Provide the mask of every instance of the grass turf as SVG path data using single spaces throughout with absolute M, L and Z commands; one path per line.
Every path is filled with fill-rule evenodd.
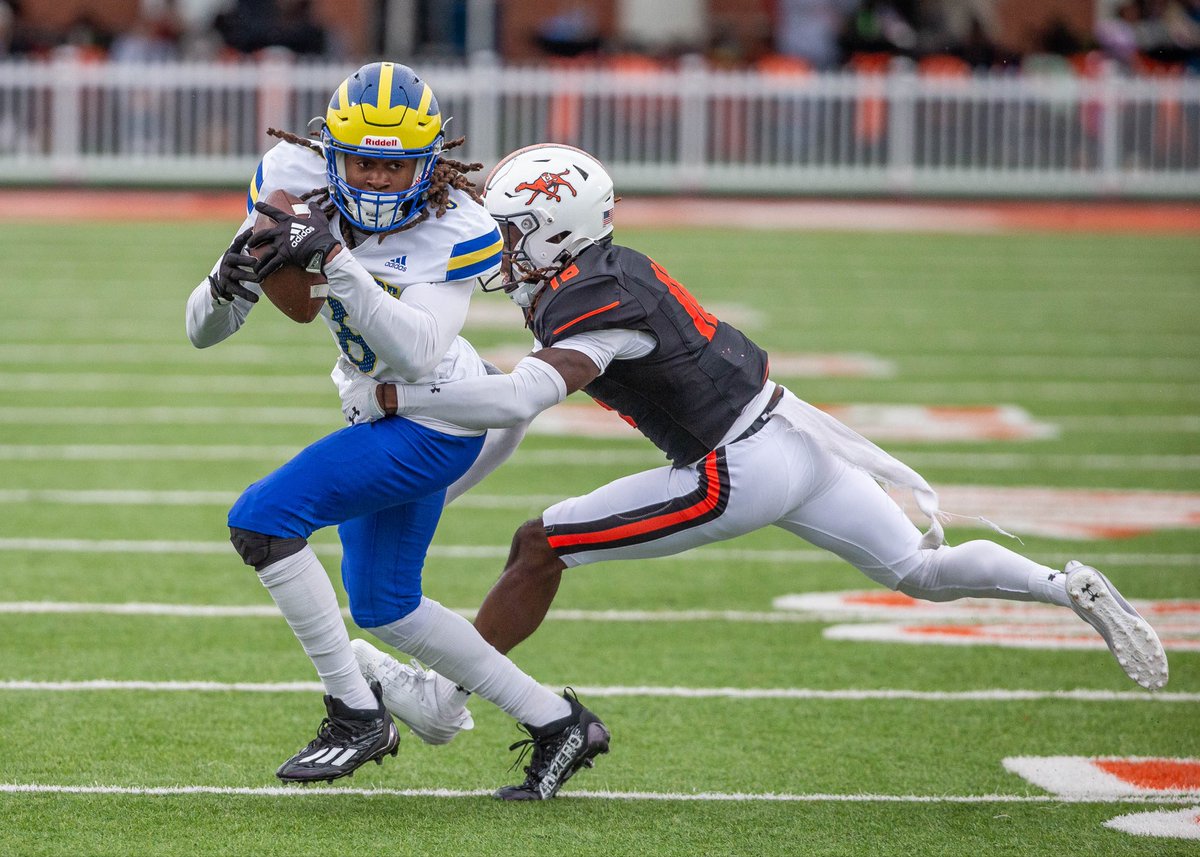
M 802 802 L 645 800 L 571 797 L 543 806 L 510 807 L 487 799 L 341 795 L 316 789 L 293 796 L 0 793 L 0 854 L 523 854 L 1185 854 L 1186 842 L 1129 837 L 1100 826 L 1114 815 L 1150 808 L 1108 802 L 948 803 L 941 796 L 1044 794 L 1001 767 L 1009 755 L 1200 756 L 1197 704 L 1117 701 L 751 700 L 605 696 L 591 703 L 614 730 L 613 753 L 568 785 L 567 792 L 745 793 L 806 795 Z M 810 401 L 1019 405 L 1036 418 L 1196 417 L 1200 262 L 1194 238 L 1028 234 L 985 236 L 656 230 L 618 236 L 652 255 L 718 314 L 730 317 L 772 352 L 864 353 L 892 362 L 894 376 L 874 379 L 779 377 Z M 0 324 L 0 450 L 68 445 L 254 445 L 267 451 L 245 460 L 4 458 L 0 490 L 206 490 L 229 496 L 340 422 L 327 372 L 334 352 L 321 326 L 298 328 L 267 307 L 232 342 L 198 353 L 183 338 L 183 301 L 229 236 L 225 225 L 100 224 L 59 230 L 9 225 L 0 239 L 6 270 L 0 293 L 13 310 Z M 990 688 L 1127 690 L 1132 687 L 1104 652 L 884 645 L 825 640 L 821 623 L 551 621 L 513 656 L 547 683 L 953 691 Z M 101 691 L 58 692 L 0 689 L 7 785 L 272 787 L 274 766 L 308 738 L 322 712 L 316 693 Z M 281 619 L 82 615 L 6 615 L 0 680 L 312 681 L 311 669 Z M 1185 421 L 1139 430 L 1099 429 L 1077 418 L 1058 438 L 1017 443 L 885 444 L 940 483 L 1195 491 L 1196 430 Z M 870 588 L 868 580 L 830 556 L 793 563 L 756 559 L 755 551 L 806 550 L 782 532 L 767 530 L 725 545 L 749 551 L 741 560 L 702 551 L 670 560 L 580 569 L 567 575 L 558 608 L 764 610 L 782 593 Z M 573 494 L 660 460 L 644 443 L 535 437 L 477 491 L 516 498 L 508 509 L 449 508 L 426 571 L 427 592 L 452 607 L 475 607 L 495 577 L 513 527 L 539 507 L 519 497 Z M 134 553 L 12 547 L 5 550 L 0 585 L 7 600 L 267 605 L 270 600 L 232 553 Z M 0 539 L 156 540 L 218 544 L 225 536 L 222 502 L 175 505 L 69 504 L 8 499 Z M 400 756 L 344 782 L 359 788 L 478 790 L 509 782 L 507 743 L 518 736 L 503 714 L 476 700 L 477 729 L 435 749 L 406 736 Z M 1062 555 L 1123 555 L 1131 562 L 1106 569 L 1132 597 L 1200 598 L 1192 566 L 1154 559 L 1197 555 L 1196 531 L 1178 529 L 1108 543 L 1027 538 L 1023 553 L 1055 565 Z M 946 451 L 986 454 L 1018 452 L 1058 464 L 983 470 L 935 456 Z M 522 330 L 478 323 L 467 331 L 480 350 L 527 345 Z M 1200 692 L 1200 654 L 1175 652 L 1169 691 Z M 1085 456 L 1179 456 L 1180 467 L 1089 468 Z M 540 464 L 536 455 L 581 448 L 577 464 Z M 845 799 L 857 795 L 923 796 L 927 803 Z M 465 545 L 493 549 L 476 559 L 437 552 Z M 301 409 L 270 423 L 248 413 Z M 619 452 L 609 464 L 587 452 Z M 955 542 L 980 533 L 951 529 Z

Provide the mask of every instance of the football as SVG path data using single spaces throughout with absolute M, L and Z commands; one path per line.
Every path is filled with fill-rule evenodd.
M 309 323 L 316 318 L 325 302 L 328 291 L 327 279 L 323 274 L 310 272 L 294 264 L 284 264 L 264 279 L 260 284 L 263 294 L 287 317 L 299 323 Z M 308 205 L 298 197 L 283 190 L 275 190 L 264 200 L 267 204 L 284 211 L 291 211 L 298 215 L 308 216 Z M 253 226 L 254 234 L 275 226 L 276 221 L 260 212 Z M 249 253 L 259 259 L 266 251 L 266 246 L 250 249 Z

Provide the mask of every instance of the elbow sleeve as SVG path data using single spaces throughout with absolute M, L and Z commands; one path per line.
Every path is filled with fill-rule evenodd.
M 529 421 L 539 413 L 564 400 L 567 394 L 566 384 L 560 373 L 547 362 L 537 358 L 527 356 L 520 361 L 508 377 L 513 380 L 514 386 L 512 402 L 513 406 L 512 421 L 508 425 Z

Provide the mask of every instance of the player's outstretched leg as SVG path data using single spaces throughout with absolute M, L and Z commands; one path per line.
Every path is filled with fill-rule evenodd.
M 566 717 L 540 727 L 521 724 L 531 737 L 513 744 L 509 749 L 532 748 L 530 764 L 524 768 L 526 778 L 522 784 L 503 787 L 495 793 L 496 797 L 505 800 L 544 800 L 553 798 L 564 783 L 580 768 L 593 766 L 595 756 L 608 752 L 611 734 L 598 717 L 580 704 L 573 692 L 568 689 L 563 695 L 572 709 Z
M 1067 590 L 1073 610 L 1101 634 L 1113 655 L 1128 676 L 1144 688 L 1154 690 L 1164 687 L 1168 679 L 1168 664 L 1164 649 L 1155 631 L 1121 595 L 1109 580 L 1097 570 L 1072 560 L 1065 566 Z
M 375 709 L 351 709 L 338 699 L 328 695 L 324 697 L 327 715 L 318 730 L 317 737 L 280 767 L 275 774 L 283 781 L 301 783 L 328 781 L 351 775 L 360 766 L 373 759 L 381 765 L 383 756 L 397 754 L 400 733 L 381 701 L 381 689 L 377 682 L 370 686 L 379 704 Z
M 363 639 L 353 639 L 351 646 L 363 677 L 369 682 L 376 682 L 382 687 L 382 703 L 394 717 L 404 723 L 426 744 L 447 744 L 462 730 L 471 730 L 474 725 L 472 715 L 459 698 L 463 695 L 454 683 L 432 670 L 422 669 L 415 660 L 412 665 L 401 664 L 397 659 L 381 651 Z

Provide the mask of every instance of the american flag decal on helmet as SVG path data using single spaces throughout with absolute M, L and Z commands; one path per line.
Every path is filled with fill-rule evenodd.
M 613 216 L 614 209 L 611 208 L 604 211 L 602 215 L 602 226 L 606 227 L 611 225 Z

